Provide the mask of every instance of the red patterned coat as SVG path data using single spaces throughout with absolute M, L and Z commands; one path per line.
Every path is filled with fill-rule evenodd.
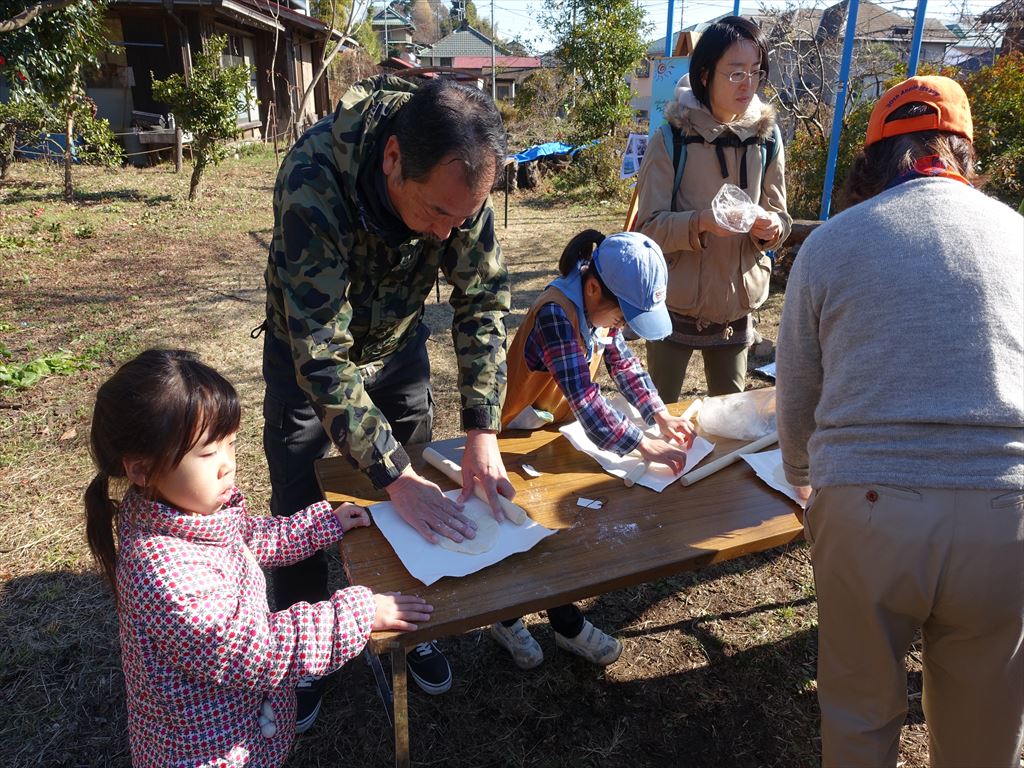
M 250 517 L 242 495 L 236 488 L 227 507 L 210 516 L 187 515 L 130 491 L 121 504 L 118 529 L 120 544 L 117 567 L 121 650 L 125 677 L 132 762 L 136 768 L 211 766 L 277 766 L 284 762 L 294 737 L 295 703 L 294 684 L 301 675 L 322 675 L 336 669 L 361 651 L 370 635 L 375 609 L 372 593 L 364 587 L 349 587 L 318 604 L 299 603 L 283 611 L 269 612 L 262 566 L 275 567 L 295 562 L 342 538 L 342 527 L 326 502 L 320 502 L 289 518 Z M 263 737 L 258 721 L 264 701 L 272 704 L 278 731 L 270 738 Z

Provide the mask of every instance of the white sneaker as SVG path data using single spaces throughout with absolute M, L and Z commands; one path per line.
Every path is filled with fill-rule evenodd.
M 543 660 L 543 652 L 540 646 L 523 624 L 520 618 L 511 627 L 507 627 L 500 622 L 490 625 L 490 633 L 497 643 L 510 652 L 516 665 L 523 670 L 537 667 Z
M 582 631 L 576 637 L 568 638 L 555 631 L 555 641 L 557 646 L 565 650 L 580 656 L 599 666 L 606 666 L 616 661 L 622 652 L 623 646 L 619 640 L 596 628 L 589 620 L 585 620 Z

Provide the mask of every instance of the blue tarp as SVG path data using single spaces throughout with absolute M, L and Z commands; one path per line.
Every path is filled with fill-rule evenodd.
M 532 161 L 544 156 L 569 154 L 570 156 L 575 155 L 578 151 L 599 142 L 595 140 L 586 144 L 574 147 L 571 145 L 559 142 L 551 142 L 535 145 L 512 156 L 519 163 L 524 163 Z
M 40 134 L 36 142 L 15 147 L 14 154 L 20 159 L 46 159 L 62 163 L 66 139 L 65 134 L 49 133 L 51 134 Z M 72 156 L 74 164 L 80 162 L 78 156 L 79 139 L 75 139 L 72 143 Z

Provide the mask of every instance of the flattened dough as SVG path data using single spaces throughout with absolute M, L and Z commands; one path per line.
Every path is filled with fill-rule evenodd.
M 452 551 L 474 555 L 482 554 L 490 550 L 494 547 L 499 531 L 499 525 L 487 507 L 482 508 L 478 505 L 466 505 L 463 515 L 477 524 L 476 535 L 473 539 L 466 538 L 461 542 L 456 542 L 444 536 L 439 536 L 439 546 Z

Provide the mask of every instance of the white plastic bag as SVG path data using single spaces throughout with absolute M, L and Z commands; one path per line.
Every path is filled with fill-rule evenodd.
M 706 432 L 725 438 L 752 440 L 768 434 L 776 429 L 776 402 L 774 389 L 760 389 L 739 393 L 714 397 L 707 397 L 703 401 L 698 417 L 701 428 Z
M 714 198 L 711 206 L 716 223 L 723 228 L 729 231 L 739 233 L 746 233 L 750 231 L 757 218 L 766 216 L 767 212 L 760 206 L 754 203 L 744 191 L 735 185 L 727 183 L 723 185 Z

